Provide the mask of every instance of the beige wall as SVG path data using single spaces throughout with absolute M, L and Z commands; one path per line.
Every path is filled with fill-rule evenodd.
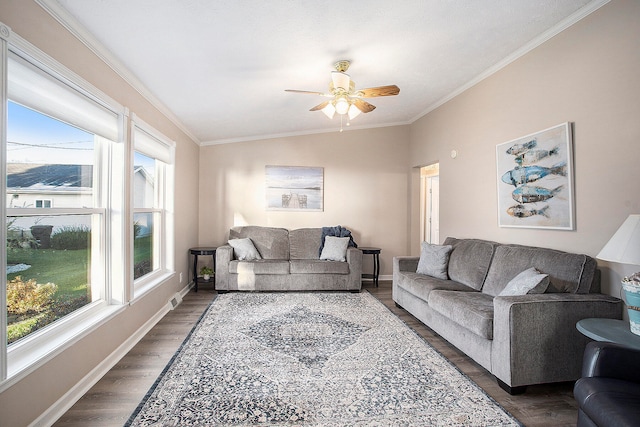
M 339 132 L 201 147 L 200 163 L 200 245 L 221 245 L 227 241 L 229 228 L 234 225 L 248 224 L 289 228 L 317 227 L 341 225 L 351 230 L 357 243 L 362 246 L 376 246 L 381 248 L 381 274 L 391 274 L 391 256 L 407 253 L 407 179 L 406 175 L 408 126 Z M 266 210 L 265 165 L 324 167 L 324 212 L 287 212 Z M 366 256 L 364 269 L 372 268 L 370 257 Z M 319 120 L 329 120 L 321 116 Z
M 4 0 L 0 3 L 0 21 L 127 107 L 177 142 L 176 188 L 176 271 L 187 273 L 187 249 L 195 245 L 217 245 L 225 243 L 229 227 L 242 223 L 292 228 L 342 225 L 352 230 L 359 244 L 382 246 L 382 274 L 391 274 L 391 256 L 419 252 L 418 166 L 440 161 L 441 209 L 441 236 L 475 237 L 556 248 L 595 255 L 629 213 L 640 213 L 640 101 L 637 71 L 640 67 L 640 24 L 640 3 L 633 0 L 615 0 L 507 67 L 411 125 L 395 127 L 275 139 L 198 148 L 184 134 L 32 1 Z M 550 231 L 498 228 L 496 209 L 495 145 L 567 121 L 574 123 L 576 231 Z M 0 394 L 0 412 L 3 425 L 24 425 L 42 413 L 163 306 L 182 285 L 174 279 L 16 384 Z M 264 165 L 322 166 L 325 174 L 325 212 L 309 213 L 265 211 Z M 617 295 L 617 281 L 637 268 L 603 264 L 606 291 Z M 455 160 L 448 155 L 453 148 L 460 154 Z
M 188 266 L 187 255 L 189 246 L 197 245 L 198 198 L 198 155 L 199 147 L 146 100 L 51 17 L 33 1 L 17 0 L 1 0 L 0 5 L 0 20 L 16 33 L 75 72 L 176 142 L 176 187 L 181 190 L 176 192 L 175 211 L 175 264 L 177 273 L 183 272 L 186 280 Z M 16 384 L 0 393 L 0 424 L 10 426 L 27 425 L 52 405 L 159 311 L 166 305 L 170 297 L 186 285 L 186 281 L 180 284 L 177 276 L 145 296 L 134 305 L 126 307 L 122 313 L 59 354 Z
M 498 241 L 543 246 L 584 253 L 595 256 L 630 213 L 640 213 L 640 82 L 637 71 L 640 67 L 640 2 L 629 0 L 615 0 L 503 69 L 419 120 L 410 126 L 410 166 L 418 166 L 440 160 L 441 228 L 440 236 L 476 237 Z M 495 145 L 553 126 L 563 122 L 572 122 L 574 127 L 576 231 L 545 231 L 533 229 L 499 228 L 497 224 Z M 619 296 L 619 278 L 638 268 L 600 263 L 604 271 L 604 287 L 607 292 Z M 418 253 L 419 220 L 417 216 L 418 190 L 417 172 L 413 171 L 411 182 L 411 245 L 413 253 Z M 453 148 L 460 153 L 455 160 L 449 156 Z

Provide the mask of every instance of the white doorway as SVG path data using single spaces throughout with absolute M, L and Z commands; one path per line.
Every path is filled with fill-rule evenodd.
M 433 244 L 439 244 L 439 163 L 420 168 L 421 183 L 420 187 L 421 201 L 421 211 L 420 215 L 421 219 L 421 240 Z

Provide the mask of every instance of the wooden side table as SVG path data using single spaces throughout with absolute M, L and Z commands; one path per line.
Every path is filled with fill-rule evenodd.
M 640 349 L 640 336 L 635 334 L 630 331 L 630 327 L 628 322 L 622 320 L 605 318 L 587 318 L 577 322 L 576 327 L 582 334 L 594 340 L 604 342 L 611 342 L 621 344 L 636 349 Z
M 362 251 L 364 255 L 373 255 L 373 274 L 362 274 L 362 278 L 366 278 L 373 279 L 375 286 L 378 287 L 379 283 L 379 273 L 380 269 L 379 256 L 381 252 L 381 249 L 376 247 L 358 247 Z
M 214 288 L 215 286 L 215 279 L 216 261 L 215 256 L 217 248 L 215 247 L 196 247 L 189 250 L 190 254 L 194 256 L 193 272 L 194 289 L 196 293 L 198 290 L 198 277 L 197 270 L 198 256 L 212 256 L 213 262 L 213 270 L 214 272 L 210 280 L 214 281 Z

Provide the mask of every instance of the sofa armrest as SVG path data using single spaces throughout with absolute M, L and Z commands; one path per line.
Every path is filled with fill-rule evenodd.
M 215 289 L 218 290 L 229 290 L 229 265 L 234 256 L 233 248 L 228 245 L 224 245 L 217 248 L 216 253 Z
M 346 261 L 349 265 L 349 281 L 348 290 L 360 290 L 362 285 L 362 255 L 363 255 L 361 250 L 353 247 L 348 247 L 346 254 Z
M 588 344 L 585 350 L 583 364 L 582 377 L 599 377 L 614 378 L 633 382 L 640 383 L 640 365 L 638 362 L 640 359 L 640 350 L 609 342 L 599 342 L 595 341 Z
M 393 258 L 393 271 L 403 271 L 416 272 L 419 260 L 419 257 L 411 256 L 397 256 Z
M 512 387 L 549 382 L 570 381 L 580 378 L 583 352 L 589 339 L 581 334 L 575 327 L 577 321 L 586 318 L 596 317 L 621 319 L 622 315 L 622 300 L 607 295 L 599 294 L 546 293 L 517 296 L 494 297 L 494 338 L 492 346 L 492 373 L 501 380 Z

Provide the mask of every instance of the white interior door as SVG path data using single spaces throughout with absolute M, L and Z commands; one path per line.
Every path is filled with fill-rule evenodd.
M 439 244 L 439 163 L 422 167 L 420 173 L 421 177 L 420 182 L 420 235 L 421 241 L 425 241 L 434 244 Z
M 428 195 L 427 199 L 428 201 L 427 218 L 428 238 L 429 236 L 428 242 L 434 244 L 439 244 L 439 176 L 435 175 L 427 178 Z

